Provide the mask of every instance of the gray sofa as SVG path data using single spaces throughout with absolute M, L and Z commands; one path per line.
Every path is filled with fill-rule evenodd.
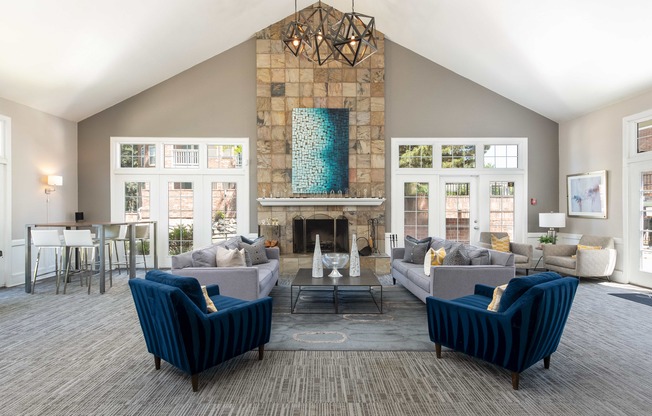
M 279 269 L 280 253 L 277 247 L 264 249 L 269 262 L 243 267 L 217 267 L 214 263 L 214 259 L 217 245 L 184 253 L 172 257 L 172 266 L 171 273 L 176 275 L 196 278 L 201 285 L 208 285 L 215 284 L 219 285 L 221 295 L 247 300 L 254 300 L 267 296 L 278 281 L 279 275 Z M 213 263 L 207 266 L 212 255 Z
M 515 277 L 514 254 L 483 248 L 468 245 L 464 245 L 472 263 L 467 265 L 452 265 L 432 266 L 429 277 L 424 272 L 424 263 L 412 263 L 404 261 L 405 248 L 393 248 L 391 259 L 391 273 L 394 283 L 399 282 L 425 303 L 428 296 L 433 296 L 444 299 L 451 299 L 472 294 L 476 284 L 480 283 L 492 286 L 505 284 Z M 436 250 L 443 246 L 447 253 L 451 252 L 459 243 L 434 237 L 430 246 Z

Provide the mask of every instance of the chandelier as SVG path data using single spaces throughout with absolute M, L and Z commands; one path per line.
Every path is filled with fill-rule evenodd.
M 288 49 L 296 56 L 300 54 L 311 61 L 323 65 L 333 60 L 355 66 L 366 59 L 377 51 L 377 41 L 375 33 L 375 18 L 364 14 L 356 13 L 354 9 L 354 0 L 352 0 L 352 12 L 344 14 L 341 20 L 336 21 L 333 8 L 329 6 L 323 6 L 320 0 L 317 7 L 302 11 L 301 15 L 297 15 L 297 4 L 295 0 L 295 20 L 289 23 L 283 31 L 283 41 Z

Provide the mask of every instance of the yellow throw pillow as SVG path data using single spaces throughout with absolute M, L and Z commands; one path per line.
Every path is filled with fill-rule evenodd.
M 601 246 L 597 246 L 581 245 L 578 244 L 577 246 L 577 250 L 601 250 L 602 248 Z M 576 258 L 576 254 L 575 254 L 570 257 L 575 258 Z
M 443 247 L 435 251 L 432 247 L 427 251 L 424 260 L 424 274 L 429 277 L 430 275 L 431 266 L 438 266 L 443 264 L 443 261 L 446 255 L 445 249 Z
M 497 312 L 499 308 L 500 300 L 507 286 L 507 284 L 503 284 L 505 285 L 496 286 L 493 293 L 493 297 L 491 303 L 488 305 L 487 310 L 495 312 Z
M 492 233 L 491 237 L 492 247 L 493 250 L 504 252 L 510 252 L 510 243 L 509 236 L 501 237 L 503 238 L 498 238 L 494 235 Z
M 207 313 L 210 313 L 217 312 L 217 309 L 213 302 L 208 295 L 206 286 L 201 286 L 202 291 L 207 305 Z

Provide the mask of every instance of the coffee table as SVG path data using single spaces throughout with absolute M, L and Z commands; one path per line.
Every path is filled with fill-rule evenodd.
M 339 314 L 339 294 L 348 290 L 344 288 L 366 287 L 379 313 L 383 314 L 382 303 L 382 285 L 373 271 L 369 269 L 361 269 L 361 275 L 358 277 L 350 277 L 347 269 L 340 270 L 342 277 L 332 278 L 328 276 L 328 271 L 324 269 L 324 277 L 320 278 L 312 278 L 312 269 L 308 268 L 303 268 L 298 270 L 297 274 L 291 284 L 291 294 L 290 299 L 291 313 L 325 313 L 323 312 L 296 312 L 296 307 L 302 291 L 315 291 L 327 288 L 332 287 L 334 306 L 334 313 Z M 374 292 L 373 287 L 380 287 L 380 302 L 377 302 Z M 366 291 L 356 289 L 356 293 L 363 293 Z M 296 298 L 294 295 L 295 289 L 299 289 Z M 354 313 L 368 313 L 366 312 L 351 312 Z

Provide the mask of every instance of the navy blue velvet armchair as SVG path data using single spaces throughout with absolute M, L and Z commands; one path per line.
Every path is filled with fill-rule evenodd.
M 547 272 L 525 277 L 518 277 L 511 280 L 501 297 L 497 313 L 486 309 L 493 297 L 494 288 L 486 285 L 476 285 L 475 294 L 451 300 L 445 300 L 432 297 L 427 298 L 427 309 L 430 339 L 435 345 L 437 359 L 441 357 L 441 345 L 500 366 L 512 372 L 512 388 L 518 390 L 520 373 L 543 358 L 545 369 L 549 368 L 551 355 L 558 347 L 578 285 L 578 278 L 563 278 L 555 272 Z
M 272 309 L 272 299 L 268 297 L 252 301 L 246 301 L 219 295 L 218 285 L 207 286 L 207 292 L 218 312 L 207 313 L 207 305 L 201 287 L 196 279 L 176 276 L 156 270 L 147 272 L 146 279 L 131 279 L 129 283 L 148 351 L 154 355 L 156 369 L 160 369 L 160 363 L 162 359 L 190 375 L 193 391 L 198 391 L 198 374 L 203 371 L 236 356 L 257 348 L 259 361 L 263 358 L 264 346 L 270 340 Z

